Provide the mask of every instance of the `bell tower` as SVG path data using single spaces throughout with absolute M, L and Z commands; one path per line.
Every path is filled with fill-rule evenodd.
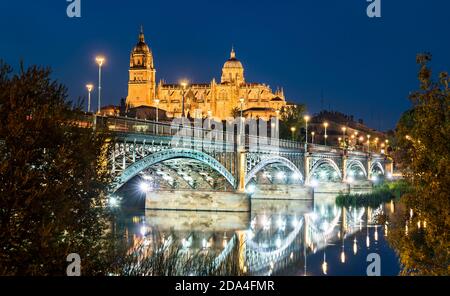
M 153 61 L 153 56 L 149 46 L 145 43 L 145 39 L 142 27 L 139 35 L 138 42 L 131 52 L 130 59 L 129 79 L 128 86 L 128 95 L 125 103 L 130 107 L 149 106 L 153 106 L 155 97 L 156 85 L 156 72 Z

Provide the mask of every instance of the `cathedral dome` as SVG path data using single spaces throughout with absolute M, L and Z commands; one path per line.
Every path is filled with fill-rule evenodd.
M 227 60 L 224 65 L 223 68 L 228 68 L 226 69 L 235 68 L 243 68 L 243 66 L 242 64 L 236 57 L 234 49 L 233 48 L 230 55 L 230 59 Z
M 142 54 L 146 54 L 150 53 L 150 49 L 148 45 L 145 42 L 144 34 L 142 28 L 141 31 L 139 35 L 139 40 L 135 47 L 133 49 L 133 53 Z

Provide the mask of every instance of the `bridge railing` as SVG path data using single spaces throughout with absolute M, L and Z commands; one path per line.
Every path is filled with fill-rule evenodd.
M 219 145 L 230 145 L 230 143 L 235 143 L 239 144 L 244 139 L 246 149 L 268 150 L 272 150 L 276 147 L 286 149 L 304 151 L 305 143 L 288 140 L 271 138 L 272 137 L 254 136 L 246 133 L 244 138 L 235 130 L 230 132 L 226 131 L 219 131 L 212 129 L 199 128 L 194 126 L 179 125 L 178 127 L 170 122 L 158 122 L 149 120 L 115 116 L 86 116 L 86 126 L 90 126 L 92 121 L 97 128 L 105 128 L 110 131 L 128 133 L 135 133 L 159 136 L 167 136 L 172 137 L 177 136 L 190 138 L 194 141 L 202 141 Z M 307 148 L 308 152 L 341 153 L 347 152 L 348 154 L 366 156 L 369 154 L 375 157 L 384 157 L 384 155 L 371 152 L 345 149 L 340 147 L 330 146 L 308 143 Z
M 96 126 L 105 128 L 109 131 L 127 133 L 135 133 L 160 136 L 176 136 L 190 138 L 194 140 L 200 140 L 208 142 L 223 143 L 230 143 L 228 142 L 241 143 L 240 134 L 236 132 L 219 131 L 212 129 L 197 128 L 193 126 L 179 125 L 179 126 L 166 122 L 160 122 L 122 117 L 97 117 Z M 281 148 L 290 149 L 302 149 L 302 143 L 288 140 L 276 139 L 269 137 L 254 136 L 247 134 L 245 136 L 245 146 L 259 149 L 272 148 L 276 145 Z

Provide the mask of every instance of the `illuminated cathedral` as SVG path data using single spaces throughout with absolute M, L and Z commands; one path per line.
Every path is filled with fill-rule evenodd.
M 169 84 L 162 80 L 156 83 L 156 69 L 154 64 L 152 51 L 146 43 L 142 29 L 141 29 L 138 42 L 131 52 L 129 73 L 128 92 L 126 103 L 129 108 L 145 106 L 158 108 L 165 111 L 168 117 L 180 117 L 184 115 L 196 118 L 212 117 L 221 120 L 235 116 L 242 110 L 245 117 L 268 119 L 273 116 L 277 116 L 278 111 L 286 105 L 283 89 L 277 89 L 274 93 L 268 85 L 261 83 L 250 83 L 245 80 L 244 68 L 241 62 L 237 59 L 234 49 L 231 50 L 230 57 L 223 65 L 220 83 L 213 79 L 209 83 Z

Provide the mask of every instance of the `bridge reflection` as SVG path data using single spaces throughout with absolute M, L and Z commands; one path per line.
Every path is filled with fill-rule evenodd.
M 127 227 L 127 236 L 132 245 L 138 245 L 145 241 L 151 241 L 151 246 L 164 244 L 174 239 L 180 240 L 185 253 L 190 254 L 201 252 L 215 255 L 214 263 L 217 267 L 225 261 L 230 259 L 230 255 L 233 250 L 240 254 L 232 260 L 237 260 L 243 273 L 251 275 L 266 275 L 279 274 L 294 266 L 304 266 L 306 274 L 308 256 L 322 250 L 330 245 L 337 244 L 342 240 L 366 228 L 368 232 L 373 223 L 374 210 L 366 208 L 342 208 L 335 206 L 335 194 L 321 194 L 313 200 L 251 200 L 251 212 L 210 212 L 146 210 L 144 215 L 134 217 Z M 364 244 L 355 240 L 353 248 L 355 255 L 359 244 Z M 322 269 L 326 275 L 327 269 L 327 264 L 325 256 Z M 340 260 L 345 262 L 346 255 L 343 249 Z M 365 243 L 370 245 L 370 238 Z

